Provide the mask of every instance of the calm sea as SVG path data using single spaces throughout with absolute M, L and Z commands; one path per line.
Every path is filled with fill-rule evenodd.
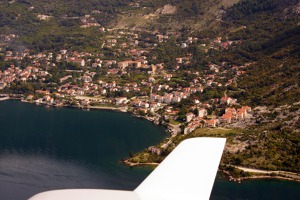
M 151 172 L 152 168 L 132 168 L 122 165 L 119 161 L 131 152 L 139 151 L 146 147 L 157 143 L 167 136 L 163 128 L 144 120 L 139 119 L 127 114 L 107 111 L 86 111 L 77 109 L 57 108 L 49 108 L 13 101 L 1 101 L 0 106 L 0 200 L 18 200 L 26 199 L 35 194 L 44 191 L 56 189 L 77 188 L 118 189 L 129 190 L 133 189 Z M 255 199 L 300 199 L 300 184 L 292 182 L 271 180 L 249 181 L 239 184 L 230 182 L 218 177 L 214 187 L 211 199 L 234 199 L 238 200 Z

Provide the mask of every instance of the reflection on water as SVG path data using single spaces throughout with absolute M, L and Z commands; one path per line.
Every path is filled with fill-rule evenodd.
M 16 152 L 8 152 L 1 154 L 0 161 L 0 195 L 7 195 L 7 199 L 11 199 L 10 197 L 14 197 L 13 199 L 24 199 L 24 197 L 28 197 L 35 193 L 51 189 L 78 188 L 113 188 L 113 186 L 119 186 L 117 178 L 106 173 L 88 166 L 79 163 L 51 158 L 44 155 L 23 155 Z
M 122 158 L 126 157 L 130 151 L 138 151 L 150 145 L 158 143 L 165 135 L 164 130 L 160 127 L 154 126 L 149 122 L 135 118 L 127 114 L 121 113 L 102 111 L 95 111 L 85 112 L 81 110 L 73 109 L 50 109 L 29 104 L 25 104 L 18 102 L 0 102 L 0 125 L 1 129 L 0 136 L 0 189 L 1 199 L 25 199 L 36 193 L 53 189 L 80 188 L 117 189 L 133 189 L 150 173 L 151 169 L 147 168 L 130 169 L 119 162 Z
M 105 174 L 97 174 L 98 177 L 93 176 L 96 174 L 92 169 L 90 169 L 86 166 L 70 162 L 64 161 L 60 161 L 56 159 L 52 159 L 42 155 L 23 155 L 16 153 L 8 153 L 1 156 L 0 171 L 1 177 L 1 181 L 15 183 L 21 185 L 29 185 L 33 187 L 42 188 L 46 188 L 54 186 L 58 188 L 64 188 L 69 186 L 77 188 L 79 187 L 83 187 L 83 182 L 86 186 L 85 187 L 92 187 L 96 185 L 100 187 L 104 185 L 103 181 L 100 180 L 105 179 Z

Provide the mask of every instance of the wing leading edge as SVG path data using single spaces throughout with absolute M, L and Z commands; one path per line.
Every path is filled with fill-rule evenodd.
M 38 194 L 28 200 L 112 200 L 192 200 L 208 200 L 210 196 L 215 178 L 226 140 L 225 138 L 195 138 L 182 141 L 170 154 L 134 191 L 95 190 L 82 189 L 66 190 L 59 190 L 46 192 Z

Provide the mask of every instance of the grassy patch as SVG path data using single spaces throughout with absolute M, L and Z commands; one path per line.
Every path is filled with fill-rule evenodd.
M 181 124 L 181 123 L 175 120 L 170 120 L 170 124 L 174 125 L 178 125 Z
M 139 164 L 148 163 L 158 163 L 162 161 L 162 157 L 154 154 L 152 154 L 148 152 L 140 152 L 142 153 L 138 153 L 134 155 L 127 161 L 129 161 L 133 163 L 141 163 Z
M 200 128 L 202 129 L 198 129 L 191 134 L 196 137 L 207 136 L 224 136 L 222 137 L 233 135 L 231 134 L 236 134 L 240 132 L 240 130 L 236 129 L 219 128 Z

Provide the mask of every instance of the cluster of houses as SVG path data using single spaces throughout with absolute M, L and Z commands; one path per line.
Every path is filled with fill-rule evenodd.
M 226 37 L 227 38 L 220 37 L 216 37 L 210 45 L 210 48 L 215 49 L 219 50 L 217 49 L 221 48 L 228 49 L 230 45 L 231 46 L 234 45 L 238 45 L 242 44 L 242 40 L 236 40 L 234 41 L 230 40 Z
M 64 84 L 62 85 L 58 88 L 58 92 L 69 95 L 69 96 L 86 95 L 90 95 L 94 96 L 101 95 L 105 96 L 108 92 L 117 92 L 122 91 L 126 93 L 133 92 L 140 92 L 141 90 L 137 83 L 126 83 L 126 84 L 122 86 L 116 85 L 118 84 L 114 81 L 110 82 L 107 82 L 100 80 L 93 82 L 93 77 L 94 75 L 90 73 L 84 73 L 86 74 L 79 78 L 82 82 L 82 86 L 73 85 L 69 83 Z M 69 75 L 59 79 L 63 82 L 73 77 Z
M 13 65 L 10 66 L 10 67 L 3 71 L 0 70 L 0 89 L 4 89 L 5 87 L 10 85 L 12 82 L 17 81 L 23 82 L 30 81 L 45 81 L 47 77 L 47 76 L 51 76 L 48 72 L 36 67 L 29 66 L 24 69 L 19 68 L 21 67 L 16 67 Z
M 247 106 L 241 106 L 243 107 L 237 109 L 233 107 L 228 107 L 225 109 L 225 113 L 221 117 L 217 117 L 215 116 L 209 119 L 206 118 L 207 114 L 207 110 L 204 108 L 200 108 L 198 109 L 198 113 L 197 117 L 194 113 L 187 113 L 186 116 L 186 122 L 188 123 L 184 130 L 184 134 L 188 134 L 195 130 L 195 129 L 205 127 L 217 127 L 215 126 L 230 124 L 235 122 L 242 121 L 250 117 L 251 109 L 251 107 Z
M 234 122 L 243 120 L 249 117 L 249 113 L 251 112 L 251 107 L 247 106 L 242 106 L 242 107 L 237 109 L 233 107 L 227 107 L 225 110 L 225 115 L 224 113 L 220 119 L 219 119 L 221 123 L 229 124 Z
M 184 129 L 184 134 L 188 134 L 197 129 L 197 128 L 208 127 L 215 127 L 217 126 L 219 121 L 217 121 L 219 120 L 215 118 L 209 119 L 207 120 L 200 117 L 195 117 L 193 121 L 188 124 Z

